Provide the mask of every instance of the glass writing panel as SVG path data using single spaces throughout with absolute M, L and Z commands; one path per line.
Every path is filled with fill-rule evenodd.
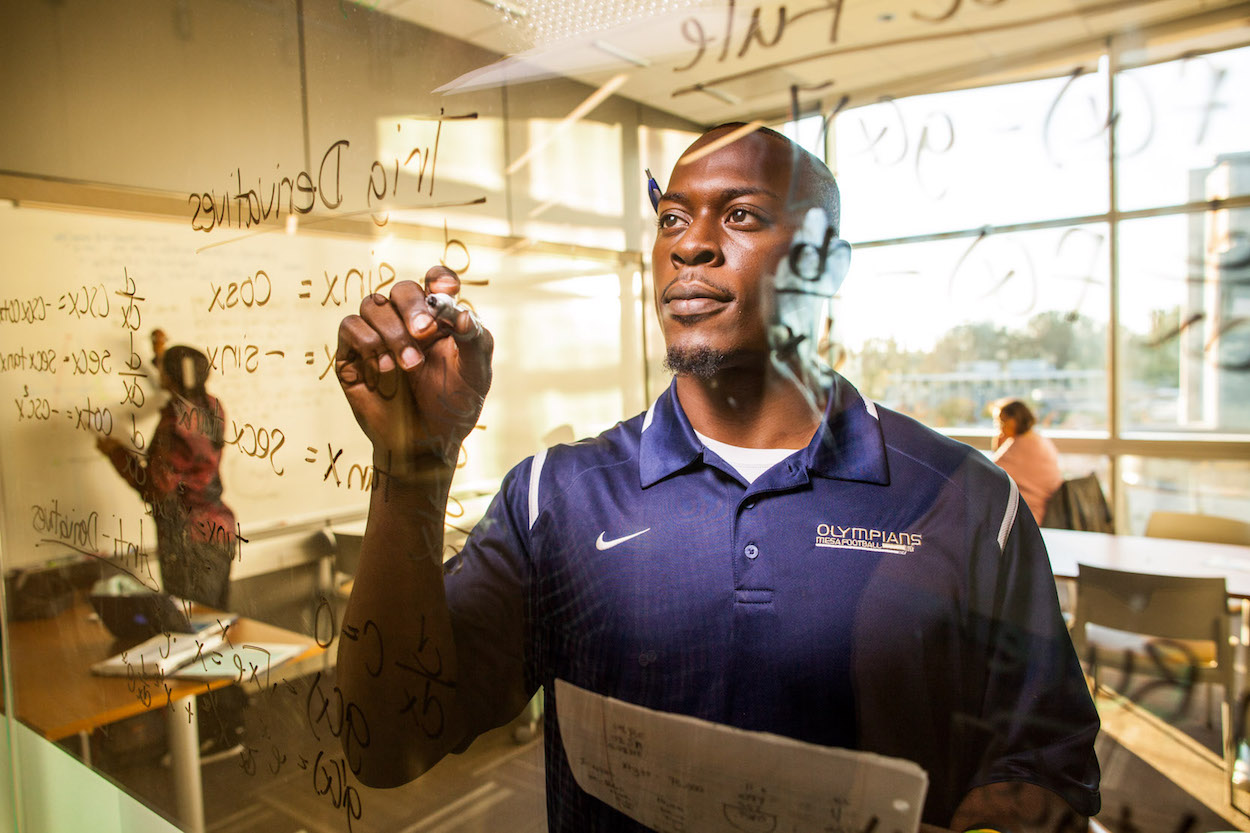
M 695 816 L 711 807 L 704 829 L 770 829 L 777 773 L 798 758 L 724 755 L 722 744 L 685 743 L 692 717 L 815 743 L 818 759 L 865 751 L 889 754 L 888 772 L 915 775 L 924 761 L 929 804 L 890 789 L 840 792 L 828 777 L 792 806 L 793 829 L 908 830 L 996 820 L 953 811 L 979 777 L 979 755 L 1052 725 L 1019 694 L 1037 680 L 1065 682 L 1084 708 L 1085 682 L 1074 662 L 1065 675 L 1011 677 L 1039 656 L 1068 656 L 1051 580 L 1070 581 L 1076 570 L 1070 539 L 1046 529 L 1049 565 L 1007 483 L 976 454 L 890 411 L 983 445 L 992 430 L 990 402 L 1025 395 L 1060 445 L 1063 478 L 1094 472 L 1113 492 L 1120 530 L 1140 531 L 1147 507 L 1243 516 L 1240 49 L 1249 39 L 1236 5 L 1049 9 L 1030 0 L 702 3 L 264 2 L 20 3 L 0 27 L 0 562 L 4 570 L 7 728 L 16 728 L 12 804 L 19 830 L 53 828 L 68 793 L 102 830 L 596 830 L 607 803 L 651 827 L 700 830 Z M 863 430 L 812 478 L 769 448 L 751 501 L 730 449 L 666 412 L 666 303 L 705 308 L 751 294 L 749 278 L 798 279 L 842 261 L 830 227 L 796 247 L 790 228 L 729 285 L 698 285 L 730 247 L 672 245 L 692 192 L 717 179 L 682 174 L 685 148 L 714 124 L 741 123 L 740 147 L 773 141 L 752 134 L 774 124 L 823 156 L 826 150 L 846 197 L 841 230 L 857 247 L 818 351 L 875 403 L 845 413 Z M 471 368 L 471 311 L 492 334 L 493 375 L 480 413 L 435 377 L 427 391 L 464 440 L 416 460 L 446 488 L 408 495 L 412 460 L 373 453 L 410 436 L 429 439 L 424 413 L 403 415 L 401 440 L 364 433 L 339 384 L 352 368 L 388 403 L 409 403 L 388 367 L 404 359 L 404 322 L 377 317 L 436 265 L 456 271 L 460 308 L 425 306 L 457 329 L 438 343 Z M 1112 828 L 1221 829 L 1232 825 L 1192 796 L 1198 789 L 1133 744 L 1137 686 L 1100 699 L 1103 819 Z M 771 219 L 746 210 L 760 196 L 789 199 L 810 180 L 782 179 L 802 155 L 744 166 L 779 188 L 731 190 L 733 244 L 753 251 Z M 965 485 L 941 465 L 911 465 L 890 432 L 877 470 L 867 462 L 879 426 L 920 433 L 998 489 L 954 494 Z M 626 706 L 669 704 L 637 725 L 661 726 L 667 767 L 701 750 L 729 776 L 720 781 L 638 764 L 652 739 L 621 716 Z M 604 431 L 635 431 L 671 470 L 647 472 L 636 449 L 565 481 L 566 465 Z M 441 608 L 407 592 L 378 604 L 414 564 L 478 614 L 439 630 Z M 1216 451 L 1126 456 L 1124 432 L 1209 434 Z M 410 782 L 427 739 L 456 746 L 461 725 L 496 726 Z M 751 329 L 782 367 L 818 341 L 816 334 Z M 1028 610 L 998 619 L 1000 583 L 1030 574 Z M 568 761 L 563 737 L 594 744 L 624 767 Z M 116 789 L 152 811 L 111 823 Z M 390 330 L 373 355 L 354 312 Z M 1188 699 L 1194 682 L 1170 675 L 1152 691 Z M 644 809 L 616 778 L 654 779 Z M 1172 722 L 1197 740 L 1218 772 L 1219 739 Z M 1207 211 L 1178 215 L 1166 206 L 1187 200 L 1220 200 Z M 534 568 L 523 592 L 502 591 L 512 569 Z M 415 741 L 397 761 L 375 754 L 398 736 Z M 957 657 L 949 640 L 1000 639 Z M 561 689 L 571 674 L 611 701 Z M 1060 651 L 1030 651 L 1028 640 L 1044 629 Z M 1064 792 L 1093 813 L 1091 782 Z M 1066 830 L 1069 810 L 1051 806 L 1044 826 Z M 963 518 L 975 545 L 942 537 Z M 547 514 L 553 494 L 576 498 L 563 514 Z M 853 754 L 848 785 L 875 763 Z M 971 550 L 989 555 L 974 568 L 960 561 Z

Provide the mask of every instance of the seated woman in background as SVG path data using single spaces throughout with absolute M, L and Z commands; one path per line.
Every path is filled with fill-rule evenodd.
M 1057 450 L 1053 443 L 1034 429 L 1036 420 L 1030 408 L 1021 399 L 1007 398 L 996 402 L 991 406 L 998 433 L 992 444 L 993 453 L 992 460 L 1009 474 L 1019 487 L 1020 493 L 1040 526 L 1044 515 L 1047 502 L 1064 480 L 1059 467 Z

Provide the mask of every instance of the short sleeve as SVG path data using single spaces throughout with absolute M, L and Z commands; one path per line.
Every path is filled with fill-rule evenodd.
M 528 497 L 531 460 L 526 460 L 509 472 L 483 518 L 477 523 L 462 550 L 444 564 L 446 593 L 456 645 L 458 664 L 458 699 L 464 711 L 467 733 L 463 748 L 478 734 L 511 721 L 527 703 L 537 687 L 528 671 L 527 647 L 531 628 L 528 602 L 532 563 L 528 546 Z
M 1037 784 L 1063 797 L 1078 813 L 1093 817 L 1100 810 L 1099 769 L 1093 746 L 1100 722 L 1059 608 L 1052 571 L 1037 524 L 1028 511 L 1018 511 L 1004 542 L 993 586 L 993 598 L 982 600 L 979 628 L 990 652 L 979 717 L 990 743 L 968 788 L 1001 781 L 1022 781 Z

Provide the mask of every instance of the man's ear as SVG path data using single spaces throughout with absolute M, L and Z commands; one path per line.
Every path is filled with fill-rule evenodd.
M 831 288 L 830 295 L 836 294 L 848 272 L 851 258 L 851 247 L 848 242 L 840 238 L 833 238 L 825 266 L 828 284 Z
M 777 275 L 777 290 L 831 297 L 837 292 L 849 266 L 850 248 L 848 243 L 835 235 L 824 209 L 816 205 L 808 210 L 792 241 L 788 259 L 784 262 Z

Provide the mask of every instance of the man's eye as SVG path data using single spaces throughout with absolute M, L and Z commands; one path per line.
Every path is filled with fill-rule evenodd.
M 673 213 L 667 212 L 660 215 L 658 219 L 659 228 L 671 228 L 677 225 L 680 221 L 680 217 Z
M 729 221 L 733 223 L 744 223 L 749 222 L 755 219 L 755 215 L 746 209 L 742 208 L 735 208 L 730 213 L 728 217 Z

